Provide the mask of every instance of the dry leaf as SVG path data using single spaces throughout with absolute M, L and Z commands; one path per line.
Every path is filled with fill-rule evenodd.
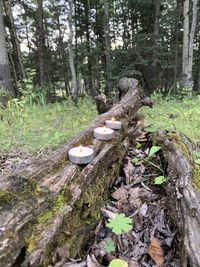
M 112 195 L 113 198 L 117 200 L 126 200 L 128 197 L 128 193 L 126 189 L 122 187 L 121 187 L 117 189 Z
M 151 243 L 148 249 L 148 253 L 155 262 L 157 266 L 162 266 L 162 265 L 164 262 L 165 261 L 163 249 L 161 247 L 159 243 L 156 239 L 153 239 L 151 242 Z

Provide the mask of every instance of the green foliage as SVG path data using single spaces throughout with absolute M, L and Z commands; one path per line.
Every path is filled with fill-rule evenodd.
M 108 219 L 109 222 L 106 226 L 111 229 L 113 233 L 118 234 L 126 233 L 130 231 L 132 228 L 132 219 L 128 217 L 124 216 L 126 215 L 122 213 L 120 214 L 116 214 L 115 218 L 113 219 Z
M 195 163 L 200 164 L 200 151 L 194 150 L 193 153 L 193 155 L 195 159 L 195 161 L 194 159 Z
M 79 99 L 78 106 L 74 106 L 73 101 L 69 99 L 61 103 L 48 104 L 41 104 L 37 105 L 35 104 L 29 105 L 26 103 L 17 99 L 8 102 L 7 108 L 3 109 L 0 109 L 1 124 L 0 125 L 0 151 L 2 156 L 4 153 L 19 151 L 27 153 L 32 152 L 32 153 L 46 149 L 54 149 L 74 135 L 84 129 L 97 114 L 96 107 L 91 100 L 84 98 L 86 99 Z
M 105 242 L 104 248 L 107 253 L 110 253 L 115 251 L 115 244 L 113 240 L 111 239 L 107 239 Z
M 154 182 L 155 185 L 162 185 L 166 180 L 167 179 L 163 176 L 157 176 L 159 177 L 155 177 Z
M 128 267 L 128 263 L 126 261 L 119 259 L 115 259 L 111 261 L 108 267 Z
M 146 127 L 144 128 L 145 132 L 154 133 L 157 129 L 158 131 L 158 128 L 154 126 L 149 126 L 151 127 Z
M 131 160 L 132 165 L 133 164 L 135 164 L 139 162 L 140 160 L 140 158 L 137 158 L 137 157 Z
M 196 158 L 195 163 L 200 164 L 200 158 L 198 159 L 197 160 Z
M 151 157 L 158 152 L 161 148 L 160 146 L 152 146 L 149 152 L 148 158 L 149 157 Z
M 174 128 L 179 131 L 182 132 L 194 140 L 200 140 L 200 119 L 199 121 L 200 115 L 200 108 L 199 110 L 200 102 L 200 95 L 192 98 L 185 98 L 181 100 L 178 100 L 174 98 L 158 98 L 155 102 L 154 108 L 150 109 L 146 107 L 141 107 L 141 111 L 145 116 L 146 123 L 153 125 L 158 128 L 169 130 L 174 129 Z

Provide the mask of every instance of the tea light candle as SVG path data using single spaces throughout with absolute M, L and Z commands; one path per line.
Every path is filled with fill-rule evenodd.
M 75 147 L 69 150 L 69 153 L 68 151 L 70 161 L 78 165 L 82 165 L 87 164 L 93 160 L 94 156 L 94 150 L 88 147 L 78 146 L 80 147 Z
M 110 119 L 112 120 L 107 120 L 105 121 L 106 127 L 117 130 L 120 129 L 121 129 L 122 125 L 123 124 L 119 121 L 115 120 L 115 118 Z
M 108 128 L 105 126 L 103 127 L 98 127 L 95 129 L 94 130 L 94 137 L 99 140 L 110 140 L 114 137 L 113 136 L 114 131 L 112 129 Z

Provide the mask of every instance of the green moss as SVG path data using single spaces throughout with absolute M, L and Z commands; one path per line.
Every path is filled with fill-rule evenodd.
M 200 191 L 200 169 L 198 164 L 194 163 L 193 174 L 193 184 L 196 190 Z
M 43 213 L 38 216 L 37 221 L 39 224 L 47 221 L 53 217 L 53 212 L 51 211 L 47 211 Z
M 38 196 L 46 194 L 44 191 L 42 191 L 38 184 L 33 180 L 22 177 L 14 176 L 8 178 L 10 181 L 10 188 L 6 189 L 0 191 L 0 204 L 3 210 L 4 209 L 8 209 L 13 206 L 14 203 L 15 205 L 20 202 L 26 202 L 30 204 L 31 206 L 34 199 L 37 200 Z
M 190 161 L 193 160 L 193 157 L 186 143 L 186 140 L 183 140 L 183 137 L 177 132 L 170 132 L 166 134 L 168 135 L 166 136 L 170 139 L 171 139 L 178 149 L 182 151 L 183 153 Z

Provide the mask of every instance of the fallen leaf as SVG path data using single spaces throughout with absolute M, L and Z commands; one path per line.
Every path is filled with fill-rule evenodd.
M 138 263 L 136 261 L 130 260 L 128 263 L 128 267 L 139 267 Z
M 163 264 L 165 260 L 164 258 L 164 254 L 163 250 L 160 245 L 158 241 L 159 240 L 153 239 L 150 244 L 149 248 L 148 249 L 148 253 L 158 266 L 162 266 L 162 264 Z
M 119 259 L 115 259 L 111 261 L 109 265 L 109 267 L 128 267 L 128 263 L 126 261 Z
M 100 267 L 101 266 L 96 259 L 94 255 L 87 255 L 87 267 Z
M 128 197 L 128 193 L 126 189 L 122 187 L 121 187 L 117 189 L 112 195 L 113 198 L 117 200 L 126 200 Z

